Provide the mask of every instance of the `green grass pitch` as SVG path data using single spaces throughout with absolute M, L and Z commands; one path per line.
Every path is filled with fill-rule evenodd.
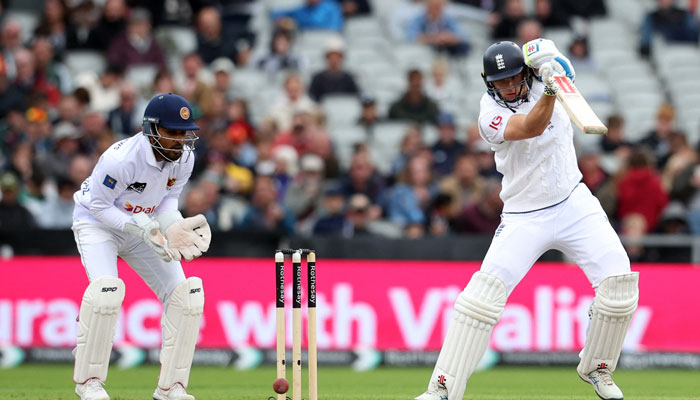
M 465 398 L 472 400 L 524 399 L 531 400 L 598 399 L 589 385 L 579 380 L 574 368 L 534 368 L 497 367 L 491 370 L 475 373 L 470 381 Z M 357 372 L 344 368 L 321 368 L 319 370 L 319 396 L 321 400 L 410 400 L 423 391 L 431 370 L 426 368 L 381 368 L 367 372 Z M 266 367 L 248 371 L 239 371 L 229 368 L 205 367 L 194 367 L 191 376 L 189 390 L 199 400 L 265 400 L 274 394 L 271 387 L 275 377 L 275 368 Z M 0 399 L 62 400 L 77 399 L 73 392 L 74 387 L 71 381 L 72 365 L 25 365 L 14 369 L 0 370 Z M 698 371 L 667 370 L 621 371 L 615 373 L 616 381 L 625 393 L 625 399 L 633 400 L 700 399 L 700 380 Z M 145 366 L 127 370 L 110 369 L 107 389 L 113 400 L 150 399 L 160 370 L 157 366 Z M 303 392 L 306 399 L 306 384 Z

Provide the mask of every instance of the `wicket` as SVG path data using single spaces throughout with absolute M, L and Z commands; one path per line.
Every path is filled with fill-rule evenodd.
M 317 400 L 317 352 L 316 329 L 316 256 L 314 250 L 304 249 L 282 249 L 275 252 L 276 275 L 276 317 L 277 335 L 276 339 L 277 367 L 277 378 L 286 378 L 285 299 L 285 283 L 284 277 L 285 255 L 292 255 L 293 279 L 292 307 L 293 335 L 292 355 L 293 361 L 292 400 L 302 400 L 302 363 L 301 359 L 302 331 L 301 314 L 302 304 L 302 265 L 301 258 L 305 253 L 307 265 L 307 306 L 308 316 L 307 320 L 308 382 L 309 400 Z M 277 400 L 287 400 L 286 394 L 277 394 Z

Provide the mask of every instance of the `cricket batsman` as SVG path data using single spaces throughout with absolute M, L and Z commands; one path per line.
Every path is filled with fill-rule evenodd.
M 503 174 L 501 197 L 504 203 L 501 221 L 479 271 L 474 274 L 464 290 L 458 295 L 448 330 L 427 390 L 414 400 L 461 400 L 469 378 L 486 350 L 493 328 L 500 318 L 509 295 L 539 257 L 550 248 L 562 251 L 581 268 L 595 290 L 595 297 L 589 311 L 590 323 L 577 371 L 580 378 L 591 385 L 599 398 L 606 400 L 623 400 L 623 394 L 611 377 L 617 365 L 625 335 L 638 302 L 638 273 L 630 271 L 630 261 L 617 235 L 609 223 L 599 202 L 582 182 L 574 148 L 571 122 L 564 107 L 555 100 L 558 87 L 552 76 L 565 75 L 573 80 L 575 72 L 568 59 L 559 52 L 551 40 L 537 39 L 520 47 L 512 42 L 498 42 L 487 48 L 483 57 L 483 79 L 488 90 L 481 99 L 478 123 L 480 135 L 494 150 L 497 169 Z
M 183 97 L 173 94 L 160 94 L 151 100 L 145 109 L 142 132 L 116 143 L 102 154 L 92 173 L 74 195 L 73 231 L 78 250 L 90 283 L 84 293 L 79 313 L 73 379 L 76 384 L 75 393 L 83 400 L 108 400 L 109 396 L 103 387 L 106 380 L 111 351 L 121 305 L 125 295 L 125 283 L 118 278 L 117 257 L 124 259 L 144 280 L 163 304 L 162 329 L 161 369 L 153 400 L 195 400 L 186 391 L 204 304 L 202 281 L 197 277 L 185 278 L 180 259 L 190 261 L 208 250 L 211 237 L 210 227 L 202 214 L 185 219 L 178 210 L 178 199 L 193 170 L 195 133 L 199 128 L 194 121 L 190 104 Z

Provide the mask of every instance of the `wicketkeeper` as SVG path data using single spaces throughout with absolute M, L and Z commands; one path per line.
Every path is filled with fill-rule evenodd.
M 116 143 L 102 154 L 92 173 L 74 195 L 75 204 L 73 229 L 76 243 L 90 283 L 83 296 L 79 314 L 73 379 L 76 384 L 75 392 L 83 400 L 108 400 L 109 396 L 103 387 L 107 377 L 109 360 L 121 305 L 125 295 L 125 284 L 118 278 L 117 257 L 124 259 L 144 280 L 163 304 L 162 329 L 161 370 L 153 398 L 157 400 L 195 400 L 186 391 L 204 304 L 204 296 L 201 279 L 196 277 L 185 278 L 180 259 L 190 261 L 208 250 L 211 237 L 209 226 L 203 214 L 185 219 L 178 210 L 178 199 L 193 170 L 195 133 L 199 128 L 194 121 L 190 104 L 179 95 L 163 94 L 153 98 L 145 109 L 142 132 Z
M 481 98 L 478 124 L 480 135 L 494 150 L 497 169 L 503 174 L 501 197 L 504 202 L 502 219 L 479 271 L 474 274 L 465 289 L 458 296 L 451 321 L 427 391 L 415 400 L 461 400 L 469 378 L 486 350 L 493 327 L 499 320 L 509 295 L 539 257 L 550 248 L 560 250 L 577 263 L 597 292 L 590 310 L 590 326 L 577 370 L 579 377 L 592 385 L 597 395 L 604 400 L 623 400 L 623 395 L 612 379 L 631 318 L 638 304 L 638 273 L 630 271 L 630 261 L 617 235 L 609 223 L 599 202 L 582 182 L 573 143 L 573 132 L 569 116 L 561 104 L 555 101 L 558 88 L 552 76 L 565 75 L 573 80 L 575 72 L 568 59 L 559 52 L 551 40 L 537 39 L 521 47 L 511 42 L 498 42 L 488 47 L 483 58 L 483 78 L 488 91 Z

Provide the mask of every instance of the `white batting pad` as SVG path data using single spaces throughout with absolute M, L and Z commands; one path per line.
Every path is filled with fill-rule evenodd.
M 499 319 L 504 309 L 507 298 L 507 291 L 504 283 L 497 277 L 486 272 L 478 271 L 472 277 L 464 291 L 458 296 L 450 325 L 431 379 L 431 386 L 436 382 L 443 383 L 446 387 L 450 399 L 462 399 L 466 386 L 467 381 L 486 350 L 493 327 Z
M 639 272 L 632 273 L 616 276 L 611 276 L 602 281 L 597 290 L 590 312 L 591 318 L 586 341 L 577 370 L 580 374 L 585 375 L 599 368 L 606 368 L 613 372 L 616 367 L 622 347 L 625 335 L 629 326 L 632 316 L 638 305 L 638 286 Z
M 101 277 L 90 283 L 84 293 L 79 313 L 77 345 L 75 351 L 75 363 L 73 379 L 77 383 L 84 383 L 91 378 L 96 378 L 102 381 L 106 381 L 110 356 L 120 310 L 125 294 L 125 286 L 122 280 L 116 277 Z
M 204 293 L 201 279 L 197 277 L 190 277 L 176 287 L 173 291 L 164 309 L 161 322 L 162 328 L 163 342 L 160 356 L 161 368 L 158 385 L 162 390 L 167 390 L 176 383 L 180 383 L 186 388 L 188 384 L 189 376 L 202 316 L 204 303 Z

